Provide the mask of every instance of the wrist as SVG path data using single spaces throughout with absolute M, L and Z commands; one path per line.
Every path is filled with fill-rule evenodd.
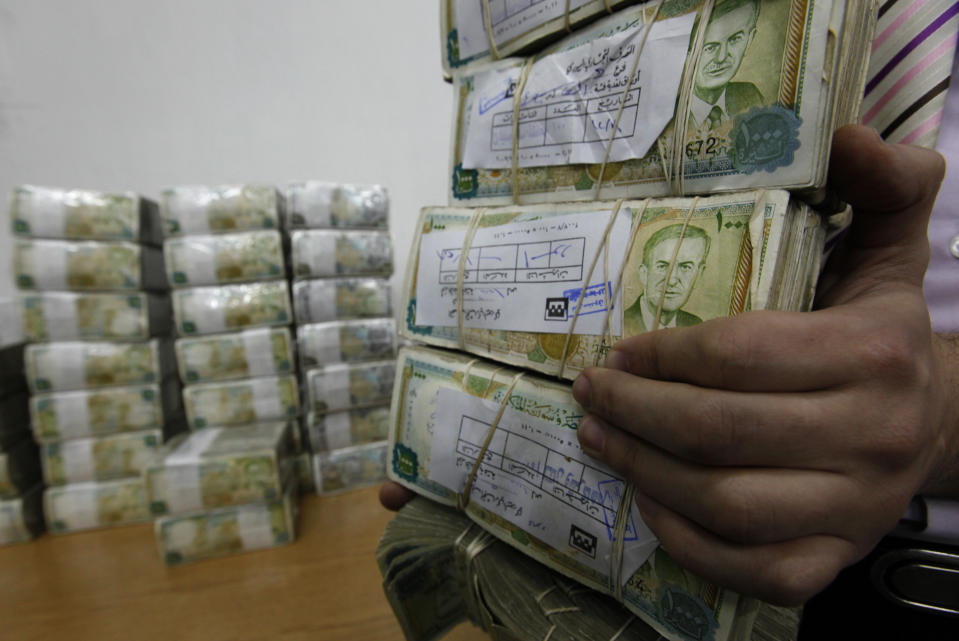
M 934 385 L 939 386 L 936 391 L 941 407 L 938 419 L 936 446 L 936 463 L 921 491 L 925 495 L 959 499 L 959 334 L 933 334 L 933 354 L 936 364 Z

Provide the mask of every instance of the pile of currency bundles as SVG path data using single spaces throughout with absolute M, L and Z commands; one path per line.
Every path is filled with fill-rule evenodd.
M 24 340 L 20 324 L 18 300 L 4 296 L 0 301 L 0 545 L 30 541 L 44 530 L 44 521 L 42 505 L 43 485 L 38 450 L 30 430 L 27 387 L 23 372 Z
M 43 501 L 49 531 L 57 533 L 139 522 L 149 518 L 141 472 L 155 459 L 165 439 L 183 428 L 182 412 L 172 353 L 169 297 L 161 247 L 162 232 L 156 203 L 132 193 L 108 193 L 23 186 L 14 189 L 8 205 L 14 233 L 13 267 L 19 295 L 19 314 L 26 340 L 25 369 L 30 390 L 29 411 L 33 434 L 39 443 L 45 489 Z
M 388 229 L 389 199 L 384 186 L 344 184 L 312 180 L 287 185 L 287 223 L 294 277 L 293 300 L 301 375 L 303 379 L 304 439 L 312 453 L 311 466 L 316 491 L 324 495 L 377 482 L 384 478 L 389 405 L 395 375 L 396 333 L 390 298 L 390 280 L 393 270 L 392 246 Z
M 434 639 L 464 617 L 507 639 L 589 638 L 584 630 L 619 601 L 628 613 L 604 638 L 715 639 L 796 638 L 797 612 L 781 612 L 771 634 L 765 626 L 767 606 L 691 575 L 663 552 L 630 499 L 632 488 L 616 473 L 580 450 L 575 431 L 584 412 L 571 395 L 569 381 L 586 367 L 602 364 L 610 347 L 623 337 L 758 310 L 809 310 L 823 259 L 829 213 L 816 210 L 832 200 L 824 187 L 833 130 L 858 118 L 877 2 L 720 0 L 555 4 L 442 0 L 444 48 L 454 92 L 448 206 L 423 208 L 403 285 L 401 337 L 433 346 L 401 349 L 393 395 L 387 470 L 391 479 L 434 501 L 454 507 L 473 524 L 449 543 L 434 539 L 445 517 L 435 510 L 421 511 L 402 545 L 392 538 L 405 516 L 388 531 L 379 556 L 385 589 L 409 639 Z M 548 566 L 537 573 L 566 592 L 572 579 L 598 593 L 582 602 L 597 608 L 564 628 L 543 613 L 541 598 L 515 609 L 487 590 L 494 571 L 507 583 L 510 568 L 496 568 L 503 543 Z M 443 614 L 430 621 L 422 615 L 429 603 Z M 521 50 L 527 58 L 501 56 Z

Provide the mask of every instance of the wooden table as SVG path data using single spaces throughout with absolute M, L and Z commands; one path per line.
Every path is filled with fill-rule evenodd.
M 151 524 L 56 536 L 45 535 L 33 543 L 0 548 L 0 638 L 21 641 L 190 641 L 328 640 L 377 641 L 404 639 L 383 592 L 374 554 L 377 540 L 392 515 L 379 506 L 376 487 L 330 497 L 302 496 L 297 541 L 285 547 L 169 568 L 159 560 Z M 477 641 L 488 637 L 467 623 L 456 628 L 445 638 L 451 641 Z

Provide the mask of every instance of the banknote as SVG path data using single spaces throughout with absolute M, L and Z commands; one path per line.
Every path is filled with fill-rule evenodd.
M 333 363 L 309 370 L 305 374 L 306 395 L 309 411 L 319 414 L 381 404 L 390 400 L 394 381 L 396 359 L 385 360 L 353 363 Z
M 368 319 L 314 323 L 298 326 L 297 331 L 298 351 L 302 370 L 305 370 L 332 363 L 395 359 L 396 349 L 396 326 L 393 318 L 374 318 Z
M 49 530 L 53 535 L 100 528 L 135 524 L 147 521 L 151 518 L 142 475 L 109 481 L 73 483 L 66 485 L 48 487 L 44 492 L 43 501 Z
M 820 216 L 785 192 L 760 190 L 707 197 L 523 206 L 483 209 L 425 208 L 418 223 L 403 289 L 405 315 L 399 329 L 402 337 L 438 346 L 456 348 L 554 376 L 573 378 L 584 368 L 600 362 L 616 340 L 657 328 L 683 326 L 752 309 L 809 309 L 822 257 L 824 230 Z
M 286 189 L 286 196 L 288 216 L 286 225 L 287 229 L 367 228 L 386 228 L 388 224 L 389 200 L 386 188 L 380 185 L 345 184 L 322 181 L 291 182 Z
M 390 417 L 390 407 L 388 402 L 381 405 L 320 414 L 311 412 L 307 415 L 305 425 L 311 449 L 314 453 L 340 449 L 387 439 L 389 435 Z
M 199 186 L 184 186 L 167 189 L 161 193 L 160 210 L 165 226 L 166 237 L 187 235 L 269 229 L 280 230 L 284 207 L 284 199 L 275 187 L 267 185 L 247 185 Z
M 538 641 L 545 638 L 584 641 L 685 641 L 702 638 L 703 627 L 693 612 L 675 603 L 677 631 L 665 636 L 608 596 L 587 588 L 529 558 L 480 529 L 461 513 L 418 496 L 404 506 L 387 526 L 377 549 L 377 559 L 384 581 L 384 590 L 408 641 L 428 641 L 441 638 L 447 629 L 467 619 L 497 640 Z M 802 608 L 783 608 L 743 597 L 738 605 L 729 638 L 738 641 L 796 641 Z
M 33 393 L 63 391 L 123 385 L 154 384 L 163 380 L 166 376 L 176 371 L 170 341 L 154 339 L 147 342 L 122 343 L 108 342 L 69 342 L 39 343 L 28 345 L 25 354 L 25 366 L 28 383 Z
M 176 289 L 171 292 L 176 330 L 179 335 L 185 336 L 220 333 L 252 327 L 289 325 L 293 318 L 288 286 L 285 280 L 219 286 Z
M 578 30 L 528 59 L 512 58 L 466 67 L 454 74 L 454 119 L 448 180 L 450 204 L 479 206 L 661 196 L 668 194 L 706 194 L 754 188 L 780 188 L 817 194 L 824 185 L 833 130 L 844 124 L 857 121 L 877 8 L 876 2 L 847 3 L 836 0 L 776 0 L 743 3 L 720 2 L 706 15 L 713 3 L 670 0 L 657 11 L 648 4 L 629 7 Z M 726 45 L 738 37 L 732 50 Z
M 389 280 L 380 278 L 337 278 L 333 279 L 316 279 L 295 281 L 292 286 L 295 317 L 298 325 L 331 321 L 364 318 L 384 317 L 392 314 L 391 299 L 391 289 Z
M 386 477 L 385 465 L 387 453 L 387 441 L 380 441 L 371 443 L 313 454 L 314 479 L 317 493 L 322 495 L 342 492 L 382 482 Z
M 213 426 L 237 425 L 296 418 L 300 413 L 299 393 L 296 376 L 284 375 L 189 385 L 183 388 L 183 398 L 188 422 L 192 429 Z
M 104 436 L 124 432 L 132 432 L 153 429 L 166 430 L 182 412 L 179 382 L 172 376 L 161 385 L 154 384 L 35 394 L 30 400 L 30 416 L 34 435 L 39 442 L 51 442 L 69 439 Z
M 296 230 L 291 233 L 291 258 L 294 278 L 301 279 L 353 276 L 372 276 L 389 277 L 393 271 L 392 245 L 388 231 L 346 230 L 306 230 Z
M 315 492 L 315 486 L 313 477 L 312 456 L 311 452 L 301 452 L 293 458 L 294 462 L 294 473 L 298 489 L 300 493 Z
M 47 291 L 33 294 L 22 294 L 19 298 L 19 311 L 26 340 L 34 342 L 88 340 L 131 341 L 144 341 L 154 337 L 168 335 L 172 332 L 172 308 L 169 296 L 144 292 L 126 293 L 58 292 Z
M 157 203 L 131 192 L 111 193 L 87 190 L 70 190 L 21 184 L 12 190 L 9 201 L 9 212 L 14 234 L 28 237 L 79 240 L 133 241 L 156 246 L 162 244 L 163 236 Z
M 43 484 L 37 484 L 19 496 L 0 500 L 0 546 L 31 541 L 44 531 L 44 518 L 42 501 L 43 491 Z
M 154 429 L 89 438 L 81 438 L 40 444 L 40 456 L 44 481 L 50 486 L 93 481 L 101 481 L 140 476 L 146 467 L 155 462 L 158 458 L 163 439 L 163 431 Z
M 221 507 L 275 499 L 283 493 L 283 482 L 292 471 L 291 454 L 292 445 L 291 426 L 286 423 L 270 423 L 223 428 L 206 428 L 175 438 L 168 443 L 160 460 L 148 467 L 144 475 L 151 512 L 155 515 L 189 513 Z
M 0 450 L 0 499 L 6 499 L 14 497 L 34 486 L 41 480 L 41 471 L 39 463 L 38 449 L 27 431 L 4 436 Z
M 172 287 L 184 287 L 283 279 L 286 273 L 281 236 L 278 230 L 265 230 L 222 234 L 191 235 L 167 240 L 163 246 L 167 277 Z
M 173 566 L 205 559 L 232 555 L 244 552 L 280 546 L 292 542 L 295 537 L 295 521 L 297 508 L 295 483 L 290 483 L 283 496 L 257 503 L 225 507 L 194 513 L 162 516 L 155 521 L 154 530 L 160 556 L 167 565 Z
M 289 329 L 284 327 L 246 329 L 238 332 L 176 339 L 175 349 L 180 377 L 186 383 L 204 382 L 287 374 L 292 373 L 295 365 L 294 354 L 294 342 Z
M 121 241 L 75 241 L 32 239 L 15 239 L 13 245 L 13 266 L 16 285 L 23 290 L 105 290 L 110 291 L 163 290 L 168 287 L 163 267 L 163 257 L 160 249 Z
M 592 588 L 613 596 L 620 587 L 624 606 L 667 637 L 682 631 L 676 622 L 680 607 L 703 625 L 699 638 L 727 639 L 734 624 L 738 595 L 690 574 L 666 555 L 630 500 L 624 480 L 603 464 L 584 454 L 574 433 L 584 412 L 572 397 L 568 384 L 511 370 L 455 352 L 420 347 L 402 349 L 398 361 L 387 469 L 390 479 L 445 505 L 465 504 L 465 514 L 486 531 L 541 563 Z

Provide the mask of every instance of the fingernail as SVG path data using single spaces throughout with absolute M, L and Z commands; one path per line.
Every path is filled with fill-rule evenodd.
M 606 428 L 599 420 L 592 416 L 588 415 L 581 420 L 577 430 L 579 441 L 584 451 L 590 456 L 594 458 L 600 458 L 604 449 L 606 437 Z
M 622 351 L 616 350 L 610 351 L 605 360 L 604 367 L 622 371 L 628 371 L 628 361 L 626 356 Z
M 585 407 L 589 404 L 591 393 L 591 385 L 586 375 L 580 374 L 574 382 L 572 386 L 572 393 L 576 401 Z

